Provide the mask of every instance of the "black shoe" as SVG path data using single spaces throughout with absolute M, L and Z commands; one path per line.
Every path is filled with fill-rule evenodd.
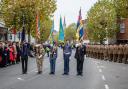
M 21 73 L 24 74 L 28 74 L 25 72 Z
M 42 71 L 39 71 L 38 74 L 42 74 Z
M 26 74 L 27 74 L 27 72 L 23 73 Z
M 52 75 L 56 74 L 53 72 L 48 73 L 51 75 Z
M 64 73 L 61 75 L 70 75 L 68 73 Z
M 83 74 L 80 74 L 80 76 L 83 76 Z

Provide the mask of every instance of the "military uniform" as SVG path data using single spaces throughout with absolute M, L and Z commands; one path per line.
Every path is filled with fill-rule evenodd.
M 43 58 L 45 54 L 45 51 L 43 47 L 40 46 L 42 45 L 36 45 L 36 61 L 38 70 L 38 74 L 41 74 L 42 72 L 43 62 Z
M 123 63 L 127 64 L 128 62 L 128 45 L 126 45 L 128 44 L 124 45 L 123 52 L 124 54 L 124 58 Z
M 123 48 L 122 50 L 123 46 L 121 45 L 119 45 L 118 48 L 118 62 L 121 63 L 123 58 Z

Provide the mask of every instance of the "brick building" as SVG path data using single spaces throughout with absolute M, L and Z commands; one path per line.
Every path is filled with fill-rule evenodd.
M 128 43 L 128 17 L 127 19 L 123 19 L 120 23 L 120 30 L 117 34 L 117 43 Z
M 110 44 L 119 43 L 117 44 L 122 43 L 128 43 L 128 18 L 126 19 L 122 19 L 120 23 L 119 30 L 119 32 L 118 32 L 116 37 L 112 39 L 108 39 L 106 42 L 106 44 Z M 82 21 L 84 22 L 84 30 L 85 28 L 84 40 L 88 40 L 88 38 L 86 32 L 87 26 L 86 28 L 87 22 L 87 20 Z

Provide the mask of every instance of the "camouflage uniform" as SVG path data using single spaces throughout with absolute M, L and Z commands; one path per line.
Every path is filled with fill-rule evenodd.
M 104 45 L 103 50 L 103 59 L 106 60 L 108 59 L 107 46 L 108 45 Z
M 123 52 L 122 47 L 124 46 L 120 45 L 118 47 L 118 62 L 121 63 L 123 58 Z
M 127 64 L 128 62 L 128 44 L 127 44 L 123 46 L 125 47 L 123 49 L 124 57 L 123 63 Z
M 36 47 L 36 60 L 38 71 L 39 74 L 42 73 L 43 62 L 43 58 L 45 54 L 45 51 L 43 47 L 40 46 L 42 45 Z

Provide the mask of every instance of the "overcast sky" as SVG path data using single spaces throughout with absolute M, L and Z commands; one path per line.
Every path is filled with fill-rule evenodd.
M 80 8 L 81 6 L 82 14 L 82 18 L 84 19 L 88 16 L 86 16 L 88 11 L 91 7 L 92 5 L 93 7 L 94 3 L 97 3 L 95 2 L 99 0 L 57 0 L 57 9 L 54 14 L 55 26 L 55 30 L 59 30 L 59 24 L 60 14 L 64 19 L 64 15 L 66 18 L 66 22 L 67 26 L 70 24 L 75 22 L 76 24 L 77 22 L 78 16 Z

